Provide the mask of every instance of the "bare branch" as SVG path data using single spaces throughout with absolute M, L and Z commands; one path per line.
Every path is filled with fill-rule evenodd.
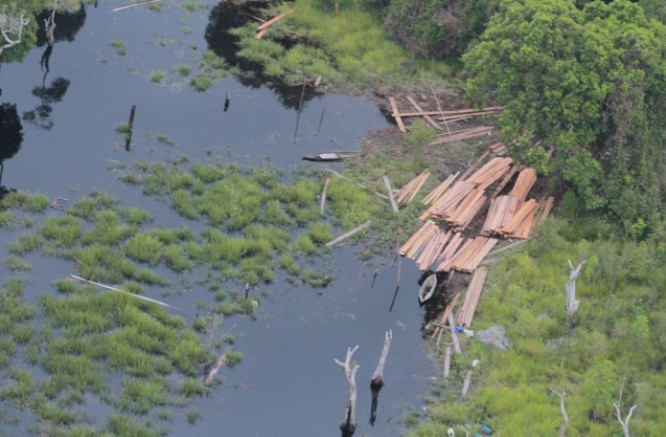
M 389 351 L 392 340 L 392 330 L 390 330 L 385 333 L 385 340 L 382 352 L 376 368 L 372 376 L 372 381 L 383 381 L 383 373 L 385 364 Z
M 619 398 L 617 403 L 613 402 L 613 407 L 615 408 L 617 420 L 618 420 L 622 427 L 624 437 L 630 437 L 629 427 L 629 423 L 635 409 L 636 409 L 637 405 L 633 405 L 630 409 L 623 422 L 621 411 L 621 403 L 624 385 L 624 380 L 620 389 Z
M 349 401 L 348 399 L 345 415 L 345 419 L 341 427 L 345 435 L 352 435 L 355 428 L 355 408 L 357 395 L 357 391 L 355 379 L 355 376 L 359 366 L 352 362 L 353 355 L 359 347 L 357 344 L 353 349 L 348 346 L 345 362 L 334 359 L 339 366 L 343 367 L 349 386 Z
M 4 45 L 0 46 L 0 56 L 4 50 L 13 46 L 21 42 L 22 38 L 23 28 L 29 24 L 29 19 L 24 18 L 24 14 L 23 10 L 18 17 L 8 15 L 3 12 L 0 12 L 0 32 L 5 41 Z
M 581 272 L 581 269 L 588 260 L 581 261 L 575 269 L 570 259 L 568 261 L 568 265 L 570 269 L 569 279 L 565 288 L 566 296 L 565 305 L 567 317 L 567 321 L 570 322 L 580 305 L 580 301 L 576 299 L 576 281 Z
M 560 404 L 561 410 L 564 420 L 564 422 L 559 431 L 559 437 L 565 437 L 567 428 L 569 423 L 569 419 L 566 411 L 565 404 L 566 391 L 563 391 L 561 394 L 552 388 L 550 386 L 549 388 L 552 392 L 560 398 Z

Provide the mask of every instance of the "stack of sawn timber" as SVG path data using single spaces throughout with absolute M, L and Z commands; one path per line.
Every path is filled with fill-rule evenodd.
M 421 218 L 423 219 L 429 215 L 444 221 L 455 231 L 461 231 L 465 229 L 482 209 L 488 199 L 485 193 L 485 189 L 507 173 L 511 167 L 512 158 L 494 157 L 468 178 L 455 184 L 438 199 L 432 205 Z
M 516 238 L 523 239 L 527 238 L 532 227 L 538 210 L 538 205 L 536 201 L 532 199 L 526 201 L 527 196 L 537 178 L 535 170 L 531 168 L 525 168 L 520 172 L 512 189 L 508 195 L 496 197 L 491 203 L 482 229 L 480 234 L 485 236 L 492 235 L 502 236 L 506 238 Z
M 456 324 L 467 327 L 471 326 L 474 314 L 479 301 L 480 295 L 487 276 L 487 270 L 483 267 L 479 267 L 474 273 L 474 274 L 466 292 L 464 301 L 461 307 L 458 311 L 455 318 Z
M 403 187 L 395 193 L 395 198 L 397 202 L 401 203 L 405 202 L 410 203 L 416 195 L 427 179 L 431 173 L 426 169 Z

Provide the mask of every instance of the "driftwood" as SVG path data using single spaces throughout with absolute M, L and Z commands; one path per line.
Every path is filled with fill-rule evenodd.
M 213 380 L 214 377 L 218 372 L 222 366 L 226 365 L 226 352 L 223 352 L 221 356 L 219 358 L 215 365 L 210 371 L 204 379 L 204 384 L 210 384 Z
M 334 245 L 352 236 L 362 230 L 368 227 L 372 224 L 372 220 L 368 220 L 368 221 L 357 227 L 340 236 L 329 242 L 324 245 L 328 247 L 329 247 Z
M 385 340 L 381 355 L 376 368 L 372 376 L 371 384 L 370 385 L 372 397 L 370 422 L 374 427 L 378 403 L 378 395 L 384 384 L 383 375 L 384 368 L 392 340 L 392 331 L 390 330 L 385 333 Z
M 359 346 L 357 344 L 353 349 L 348 346 L 346 358 L 344 362 L 334 359 L 335 363 L 342 367 L 349 385 L 349 398 L 346 405 L 345 417 L 344 421 L 340 426 L 343 437 L 351 437 L 355 430 L 355 410 L 357 395 L 357 389 L 355 379 L 356 373 L 359 367 L 356 363 L 352 363 L 352 358 Z
M 162 306 L 171 308 L 171 306 L 161 301 L 143 296 L 134 294 L 108 285 L 88 280 L 78 276 L 74 275 L 69 275 L 74 279 L 94 285 L 117 292 L 142 300 L 153 303 L 155 303 Z
M 567 325 L 571 326 L 573 317 L 579 307 L 580 301 L 576 299 L 576 281 L 581 272 L 582 267 L 588 260 L 581 261 L 575 269 L 569 259 L 568 263 L 570 270 L 569 278 L 565 288 L 566 294 L 565 308 L 566 308 Z
M 565 437 L 567 428 L 569 423 L 569 419 L 566 411 L 565 404 L 566 391 L 562 391 L 562 394 L 553 389 L 549 387 L 552 392 L 559 397 L 560 401 L 560 406 L 563 417 L 564 422 L 559 431 L 559 437 Z

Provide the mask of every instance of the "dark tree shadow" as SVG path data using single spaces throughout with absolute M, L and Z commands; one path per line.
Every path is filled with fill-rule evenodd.
M 211 10 L 205 33 L 205 37 L 208 47 L 219 56 L 223 58 L 228 65 L 238 67 L 241 71 L 249 73 L 236 77 L 245 87 L 258 88 L 264 85 L 276 93 L 282 105 L 287 109 L 294 109 L 299 110 L 307 102 L 320 95 L 321 91 L 310 86 L 306 86 L 303 95 L 301 104 L 302 85 L 290 86 L 265 77 L 261 73 L 262 69 L 260 65 L 238 57 L 239 45 L 240 38 L 231 34 L 229 30 L 243 26 L 248 22 L 256 22 L 251 16 L 261 15 L 260 8 L 265 6 L 265 3 L 257 2 L 248 2 L 241 5 L 235 5 L 228 2 L 221 2 Z M 294 45 L 291 40 L 283 40 L 279 43 L 287 48 Z
M 54 124 L 51 118 L 51 115 L 53 110 L 52 105 L 61 101 L 69 87 L 70 81 L 61 77 L 58 77 L 52 81 L 48 88 L 44 85 L 33 88 L 32 93 L 35 97 L 39 98 L 41 102 L 34 110 L 23 112 L 23 120 L 33 124 L 45 130 L 51 130 Z
M 23 139 L 23 128 L 15 104 L 4 103 L 0 105 L 0 198 L 4 197 L 5 195 L 14 190 L 8 189 L 2 185 L 2 177 L 4 169 L 4 161 L 12 158 L 20 150 Z

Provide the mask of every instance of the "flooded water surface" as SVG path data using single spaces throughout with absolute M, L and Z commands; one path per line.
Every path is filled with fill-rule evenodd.
M 56 42 L 50 48 L 41 34 L 38 46 L 20 63 L 3 64 L 0 69 L 0 103 L 15 104 L 24 132 L 20 149 L 4 160 L 1 184 L 7 188 L 65 198 L 73 202 L 96 189 L 118 198 L 123 205 L 147 209 L 162 226 L 186 226 L 198 231 L 202 225 L 180 217 L 165 205 L 141 193 L 141 188 L 121 182 L 114 168 L 139 162 L 168 161 L 187 156 L 188 164 L 216 162 L 281 169 L 287 174 L 317 165 L 300 160 L 305 153 L 356 149 L 365 133 L 386 127 L 386 120 L 370 99 L 307 90 L 301 104 L 302 87 L 288 88 L 225 75 L 204 92 L 195 91 L 188 82 L 201 70 L 207 49 L 226 57 L 229 63 L 235 62 L 231 38 L 225 39 L 224 27 L 234 23 L 223 6 L 209 0 L 206 7 L 189 12 L 176 1 L 165 1 L 165 8 L 158 12 L 139 7 L 113 12 L 122 2 L 110 1 L 88 6 L 76 14 L 56 14 Z M 353 359 L 358 365 L 357 436 L 397 436 L 405 433 L 403 419 L 409 412 L 421 409 L 420 397 L 427 391 L 430 377 L 438 373 L 427 358 L 420 332 L 423 314 L 417 303 L 418 272 L 412 263 L 402 262 L 402 286 L 390 313 L 398 266 L 391 259 L 360 261 L 355 246 L 335 249 L 326 261 L 335 280 L 323 290 L 292 284 L 279 275 L 274 283 L 251 291 L 262 298 L 255 320 L 242 316 L 225 317 L 221 330 L 235 335 L 235 347 L 245 357 L 237 367 L 220 370 L 220 381 L 208 396 L 197 397 L 185 410 L 176 408 L 170 417 L 157 424 L 172 436 L 338 436 L 344 412 L 348 386 L 341 368 L 333 360 L 344 360 L 347 347 L 360 346 Z M 35 305 L 54 281 L 75 272 L 71 262 L 32 255 L 30 272 L 17 274 L 28 282 L 23 299 Z M 376 424 L 370 427 L 370 379 L 380 355 L 385 332 L 391 328 L 394 336 L 384 375 L 386 384 L 380 394 Z M 16 421 L 0 422 L 0 435 L 31 435 L 32 413 L 0 400 L 0 407 L 13 412 Z M 176 313 L 190 323 L 197 315 L 204 290 L 191 289 L 173 296 Z M 111 407 L 92 394 L 82 405 L 92 426 L 102 425 L 111 413 Z M 131 146 L 115 128 L 128 121 L 132 105 L 136 106 Z M 6 245 L 17 237 L 9 231 L 0 229 L 1 256 L 8 256 Z M 26 366 L 39 381 L 40 366 Z M 185 65 L 193 70 L 187 77 L 178 69 Z M 199 413 L 196 421 L 186 415 L 186 411 Z M 4 270 L 3 277 L 18 275 Z M 225 112 L 226 95 L 231 99 Z M 51 209 L 46 214 L 63 214 Z

